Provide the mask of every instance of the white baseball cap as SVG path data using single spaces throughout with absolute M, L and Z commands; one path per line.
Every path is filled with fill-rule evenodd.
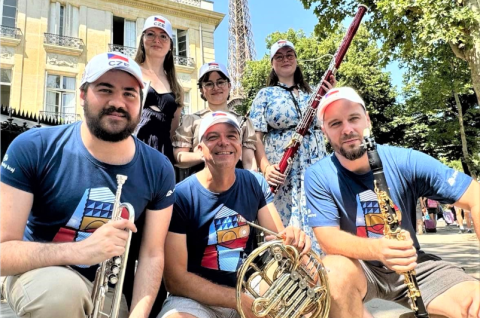
M 99 78 L 107 72 L 111 70 L 116 69 L 124 71 L 134 76 L 138 81 L 142 90 L 144 86 L 141 69 L 139 65 L 131 58 L 121 53 L 117 52 L 107 52 L 109 53 L 104 53 L 94 56 L 88 63 L 85 68 L 82 78 L 80 86 L 81 87 L 86 83 L 93 83 Z
M 230 77 L 227 68 L 223 64 L 216 62 L 212 62 L 206 63 L 201 66 L 199 73 L 199 79 L 201 79 L 207 73 L 215 71 L 223 73 L 230 81 Z
M 323 123 L 323 119 L 326 108 L 333 102 L 341 99 L 345 99 L 355 103 L 361 104 L 366 111 L 365 104 L 363 100 L 359 95 L 353 88 L 347 87 L 336 87 L 329 90 L 322 99 L 318 108 L 317 113 L 319 121 Z
M 295 50 L 294 44 L 287 40 L 279 40 L 276 42 L 271 46 L 270 53 L 271 60 L 272 60 L 274 56 L 280 48 L 285 47 L 289 47 Z
M 142 32 L 150 28 L 158 28 L 164 30 L 170 38 L 171 39 L 173 39 L 173 35 L 172 26 L 169 20 L 159 15 L 155 15 L 157 16 L 150 16 L 150 17 L 146 19 Z
M 233 126 L 238 132 L 241 136 L 241 129 L 239 124 L 235 116 L 228 112 L 221 111 L 217 111 L 208 114 L 202 118 L 200 125 L 199 132 L 199 142 L 201 142 L 203 136 L 211 126 L 221 123 L 227 123 Z

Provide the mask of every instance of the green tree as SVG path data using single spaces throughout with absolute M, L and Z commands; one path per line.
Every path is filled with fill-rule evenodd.
M 461 158 L 465 172 L 475 177 L 479 171 L 477 156 L 480 150 L 479 123 L 480 112 L 476 102 L 476 98 L 471 86 L 468 67 L 466 62 L 455 58 L 448 45 L 437 45 L 427 58 L 420 60 L 417 64 L 410 66 L 404 90 L 406 99 L 395 121 L 407 123 L 405 143 L 439 158 L 444 157 L 451 161 Z
M 355 88 L 364 99 L 367 105 L 373 125 L 373 132 L 378 142 L 383 143 L 398 144 L 403 134 L 402 130 L 405 126 L 399 125 L 389 125 L 393 120 L 397 106 L 395 103 L 396 93 L 391 84 L 390 74 L 381 69 L 378 63 L 381 53 L 370 35 L 365 29 L 360 28 L 345 58 L 336 75 L 338 85 L 347 85 Z M 321 40 L 313 36 L 306 36 L 303 31 L 295 31 L 291 29 L 284 33 L 276 32 L 269 35 L 266 40 L 266 47 L 268 48 L 279 39 L 287 39 L 295 45 L 298 60 L 304 75 L 312 87 L 320 83 L 321 79 L 331 60 L 331 55 L 335 53 L 345 33 L 344 29 L 340 28 Z M 242 81 L 246 97 L 243 109 L 249 108 L 258 91 L 266 85 L 266 80 L 271 69 L 269 54 L 265 55 L 261 60 L 248 62 Z
M 382 43 L 382 60 L 384 65 L 393 59 L 398 59 L 410 64 L 414 64 L 429 56 L 438 44 L 447 44 L 458 59 L 464 60 L 468 65 L 470 73 L 471 82 L 476 94 L 477 102 L 480 106 L 480 2 L 476 0 L 418 0 L 414 1 L 392 0 L 366 0 L 362 2 L 370 8 L 369 18 L 366 24 L 374 38 Z M 348 17 L 352 16 L 356 8 L 356 1 L 348 0 L 300 0 L 306 8 L 315 7 L 314 12 L 319 17 L 319 22 L 315 29 L 316 34 L 323 37 L 339 27 L 341 21 Z

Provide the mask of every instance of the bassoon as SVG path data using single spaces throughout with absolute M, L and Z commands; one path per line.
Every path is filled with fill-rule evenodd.
M 327 70 L 324 74 L 317 89 L 316 93 L 311 96 L 309 100 L 307 109 L 301 120 L 296 127 L 295 132 L 289 142 L 284 149 L 285 151 L 282 158 L 279 163 L 279 171 L 283 174 L 288 175 L 291 169 L 299 147 L 304 137 L 311 125 L 315 117 L 316 111 L 321 100 L 327 92 L 323 87 L 324 80 L 329 80 L 331 76 L 335 74 L 343 60 L 346 53 L 358 29 L 363 17 L 367 11 L 367 7 L 364 5 L 359 5 L 358 10 L 331 62 Z M 274 186 L 276 187 L 271 186 L 271 192 L 276 193 L 280 185 Z
M 371 137 L 368 128 L 364 133 L 364 141 L 363 145 L 366 149 L 370 167 L 373 173 L 374 183 L 374 190 L 377 196 L 380 210 L 384 220 L 384 236 L 390 239 L 403 240 L 405 239 L 400 226 L 401 216 L 401 211 L 396 207 L 391 198 L 383 169 L 383 165 L 376 148 L 376 143 L 373 137 Z M 407 294 L 411 301 L 411 308 L 415 313 L 415 317 L 420 318 L 427 318 L 430 316 L 427 312 L 417 283 L 415 270 L 409 271 L 398 274 L 404 275 L 404 280 L 408 289 Z

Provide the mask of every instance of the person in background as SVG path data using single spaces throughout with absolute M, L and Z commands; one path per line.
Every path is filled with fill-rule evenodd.
M 426 209 L 424 208 L 422 198 L 420 198 L 417 200 L 416 209 L 416 222 L 415 227 L 416 225 L 416 231 L 417 235 L 422 235 L 423 233 L 423 216 L 425 212 Z
M 427 212 L 430 218 L 430 220 L 432 220 L 436 229 L 437 217 L 438 209 L 438 205 L 439 205 L 437 201 L 428 198 L 424 198 L 424 203 L 427 209 Z
M 468 233 L 472 233 L 472 219 L 470 211 L 467 211 L 458 207 L 455 207 L 456 214 L 457 218 L 457 222 L 459 227 L 459 234 Z M 466 223 L 466 228 L 465 230 L 464 223 L 464 219 Z
M 146 19 L 135 58 L 135 60 L 141 67 L 143 78 L 145 82 L 150 82 L 150 86 L 146 95 L 140 122 L 135 131 L 135 135 L 145 143 L 161 152 L 168 157 L 171 163 L 175 163 L 171 138 L 179 124 L 183 103 L 183 90 L 177 79 L 174 63 L 173 50 L 173 35 L 172 26 L 168 19 L 158 15 Z
M 203 169 L 204 165 L 201 152 L 197 151 L 199 127 L 203 118 L 213 112 L 220 111 L 233 114 L 237 119 L 241 126 L 242 144 L 242 156 L 237 167 L 252 170 L 257 170 L 254 153 L 256 149 L 256 144 L 257 140 L 251 120 L 229 109 L 227 103 L 230 97 L 231 83 L 230 77 L 226 68 L 223 64 L 216 62 L 206 63 L 200 68 L 198 86 L 203 100 L 207 101 L 208 105 L 206 109 L 199 111 L 194 114 L 183 116 L 181 125 L 177 129 L 173 138 L 174 153 L 178 167 L 185 168 L 190 168 L 190 175 Z
M 294 46 L 289 40 L 279 40 L 272 45 L 270 51 L 271 71 L 267 81 L 267 87 L 260 90 L 252 104 L 250 116 L 257 134 L 258 143 L 255 155 L 257 162 L 267 181 L 272 186 L 281 185 L 274 197 L 275 205 L 282 219 L 284 226 L 291 225 L 301 228 L 312 238 L 314 251 L 321 252 L 307 221 L 307 211 L 305 198 L 303 176 L 308 167 L 326 155 L 325 145 L 323 136 L 315 120 L 302 140 L 291 170 L 287 176 L 279 172 L 279 164 L 284 152 L 284 148 L 294 136 L 296 126 L 304 116 L 308 106 L 308 102 L 313 91 L 304 78 L 301 69 L 297 63 L 297 54 Z M 321 85 L 325 85 L 327 90 L 333 86 L 326 81 Z M 335 80 L 333 76 L 329 79 L 335 86 Z

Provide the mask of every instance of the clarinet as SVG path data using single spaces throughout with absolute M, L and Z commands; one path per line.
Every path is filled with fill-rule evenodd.
M 366 149 L 370 167 L 373 173 L 374 181 L 374 190 L 377 196 L 380 210 L 384 219 L 384 236 L 390 239 L 404 240 L 400 225 L 401 217 L 401 213 L 392 200 L 390 194 L 383 169 L 382 162 L 376 149 L 376 143 L 373 137 L 369 137 L 369 131 L 367 128 L 364 133 L 364 143 L 363 145 Z M 430 316 L 427 312 L 417 283 L 415 270 L 398 274 L 404 275 L 404 281 L 408 288 L 407 294 L 411 301 L 411 308 L 415 313 L 415 317 L 420 318 L 427 318 Z
M 285 151 L 279 163 L 279 171 L 283 174 L 288 175 L 292 169 L 293 163 L 303 138 L 308 131 L 315 117 L 316 111 L 322 99 L 327 92 L 323 87 L 324 80 L 329 80 L 330 76 L 334 75 L 342 62 L 345 55 L 357 31 L 363 17 L 367 11 L 367 7 L 364 5 L 359 5 L 358 10 L 331 62 L 327 70 L 324 74 L 321 80 L 316 93 L 311 96 L 308 102 L 308 107 L 303 117 L 296 127 L 295 132 L 289 142 L 284 148 Z M 278 191 L 279 186 L 272 187 L 274 186 L 269 187 L 274 194 Z

